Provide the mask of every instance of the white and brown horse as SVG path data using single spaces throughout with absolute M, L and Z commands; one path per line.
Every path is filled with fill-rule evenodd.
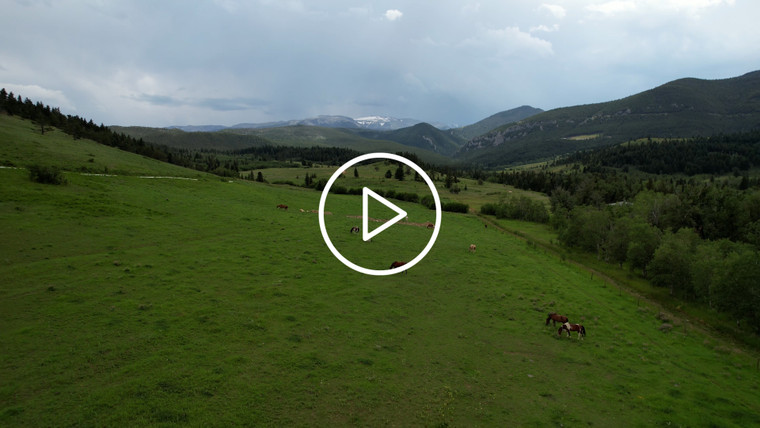
M 578 339 L 586 336 L 586 331 L 584 326 L 580 324 L 572 324 L 566 321 L 558 330 L 558 335 L 562 336 L 561 335 L 563 330 L 565 330 L 569 338 L 571 335 L 570 331 L 574 331 L 578 332 Z

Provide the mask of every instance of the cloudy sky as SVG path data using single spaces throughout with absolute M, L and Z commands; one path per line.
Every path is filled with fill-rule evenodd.
M 96 0 L 5 0 L 2 9 L 3 32 L 0 47 L 0 87 L 105 125 L 139 125 L 152 126 L 222 124 L 296 119 L 332 114 L 351 116 L 383 115 L 462 125 L 473 123 L 494 113 L 527 104 L 546 109 L 618 99 L 682 77 L 713 79 L 734 77 L 760 68 L 760 2 L 753 0 L 550 0 L 544 1 L 354 0 L 174 0 L 120 1 Z

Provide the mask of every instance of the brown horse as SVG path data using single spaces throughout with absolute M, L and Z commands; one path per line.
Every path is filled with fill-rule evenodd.
M 400 261 L 395 261 L 392 263 L 391 264 L 389 269 L 394 269 L 402 266 L 406 264 L 406 262 Z M 405 274 L 409 271 L 405 270 L 404 273 Z
M 288 206 L 283 204 L 278 204 L 277 207 L 279 209 L 287 210 L 288 208 Z
M 563 330 L 565 330 L 569 338 L 571 336 L 570 331 L 574 331 L 578 332 L 578 339 L 586 336 L 586 331 L 584 326 L 580 324 L 572 324 L 566 321 L 558 330 L 558 335 L 562 336 L 561 335 Z
M 568 322 L 568 317 L 554 313 L 549 313 L 546 320 L 546 324 L 544 325 L 548 325 L 550 321 L 552 321 L 554 326 L 556 326 L 556 322 L 564 323 Z

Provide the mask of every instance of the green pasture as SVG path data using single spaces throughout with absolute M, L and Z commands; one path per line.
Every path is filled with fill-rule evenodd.
M 0 338 L 0 426 L 170 426 L 313 425 L 488 426 L 748 426 L 760 424 L 758 356 L 708 333 L 697 324 L 661 309 L 540 248 L 484 224 L 478 216 L 444 213 L 437 243 L 427 257 L 403 275 L 368 277 L 344 267 L 328 250 L 321 237 L 316 213 L 320 192 L 289 186 L 233 180 L 185 172 L 198 180 L 140 178 L 160 174 L 163 166 L 108 148 L 114 162 L 109 169 L 132 171 L 139 175 L 94 176 L 66 171 L 67 185 L 57 186 L 33 183 L 24 169 L 0 169 Z M 392 260 L 411 257 L 431 230 L 411 225 L 396 225 L 368 243 L 347 230 L 356 223 L 357 196 L 330 195 L 326 221 L 335 244 L 350 257 L 385 268 Z M 27 145 L 40 144 L 49 134 L 16 141 L 1 140 L 2 162 L 22 165 L 21 159 L 5 154 L 26 151 L 38 161 L 54 161 Z M 586 339 L 559 337 L 555 326 L 544 326 L 547 313 L 557 311 L 586 326 Z M 413 222 L 434 218 L 422 205 L 400 203 Z M 71 140 L 74 154 L 85 142 Z
M 478 211 L 484 203 L 494 203 L 523 195 L 548 204 L 549 199 L 546 195 L 536 192 L 523 190 L 501 184 L 485 181 L 480 183 L 476 180 L 460 178 L 456 185 L 459 189 L 459 193 L 453 193 L 445 187 L 444 177 L 436 173 L 434 183 L 440 197 L 442 201 L 452 201 L 468 204 L 471 210 Z M 348 189 L 355 188 L 369 187 L 374 190 L 392 190 L 397 192 L 416 193 L 421 197 L 431 194 L 428 185 L 423 181 L 414 181 L 414 171 L 402 181 L 392 178 L 385 178 L 386 172 L 390 170 L 393 175 L 398 165 L 388 162 L 381 161 L 366 165 L 356 166 L 358 177 L 354 177 L 354 167 L 350 168 L 335 182 L 334 186 L 342 186 Z M 299 186 L 303 185 L 306 174 L 317 176 L 316 180 L 330 178 L 337 168 L 329 166 L 313 166 L 311 167 L 279 168 L 270 168 L 258 170 L 253 170 L 254 178 L 260 171 L 267 182 L 274 183 L 280 183 L 289 182 Z M 244 171 L 242 175 L 247 176 L 251 171 Z M 433 173 L 428 173 L 429 177 L 433 180 Z

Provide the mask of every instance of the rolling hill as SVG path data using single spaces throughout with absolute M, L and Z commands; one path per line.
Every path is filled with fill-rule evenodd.
M 680 79 L 647 91 L 615 101 L 556 109 L 535 115 L 516 123 L 500 127 L 484 135 L 471 139 L 456 155 L 457 159 L 490 167 L 507 165 L 548 158 L 582 149 L 607 145 L 644 137 L 686 137 L 734 132 L 746 132 L 760 127 L 760 70 L 738 77 L 719 80 L 706 80 L 691 78 Z
M 100 425 L 111 426 L 293 426 L 309 424 L 324 426 L 557 426 L 754 426 L 760 423 L 756 355 L 704 329 L 701 324 L 671 313 L 527 242 L 483 224 L 478 216 L 444 213 L 440 236 L 428 256 L 406 274 L 372 278 L 343 267 L 326 249 L 314 214 L 296 209 L 317 207 L 319 191 L 226 179 L 181 168 L 54 131 L 41 135 L 32 122 L 0 115 L 0 164 L 44 163 L 62 165 L 69 184 L 56 186 L 32 182 L 23 168 L 0 168 L 0 262 L 0 331 L 4 332 L 0 361 L 0 425 L 7 427 Z M 366 244 L 346 231 L 357 219 L 339 215 L 356 209 L 357 196 L 331 195 L 328 225 L 340 250 L 387 266 L 386 258 L 410 256 L 410 248 L 431 233 L 426 228 L 398 225 Z M 556 327 L 544 325 L 547 312 L 561 312 L 584 324 L 589 334 L 582 340 L 558 336 Z M 412 219 L 429 217 L 431 212 L 419 204 L 401 203 Z M 82 162 L 124 173 L 97 175 L 79 173 Z M 283 202 L 293 207 L 288 212 L 274 208 Z M 467 252 L 470 243 L 477 243 L 477 253 Z

